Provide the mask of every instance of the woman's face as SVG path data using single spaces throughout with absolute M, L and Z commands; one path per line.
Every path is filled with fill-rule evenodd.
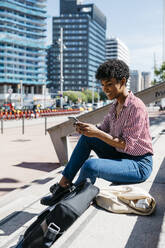
M 115 78 L 113 78 L 109 80 L 103 80 L 101 81 L 102 87 L 103 90 L 109 100 L 112 100 L 117 98 L 122 94 L 125 87 L 125 79 L 120 80 L 117 81 Z

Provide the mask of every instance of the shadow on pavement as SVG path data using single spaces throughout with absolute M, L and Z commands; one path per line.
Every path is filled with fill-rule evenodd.
M 20 228 L 26 223 L 32 219 L 32 218 L 36 216 L 36 215 L 34 212 L 33 214 L 28 212 L 23 211 L 19 212 L 12 213 L 11 219 L 12 218 L 10 221 L 10 227 L 9 224 L 5 222 L 5 223 L 0 225 L 0 231 L 1 229 L 0 237 L 3 236 L 8 236 L 10 235 Z M 14 213 L 15 217 L 12 217 Z M 19 221 L 16 221 L 16 219 L 19 219 Z
M 0 183 L 15 183 L 20 182 L 18 180 L 10 178 L 2 178 L 1 180 L 0 178 Z
M 45 162 L 44 163 L 42 162 L 23 162 L 17 165 L 13 165 L 13 166 L 25 168 L 30 169 L 43 171 L 48 172 L 54 171 L 53 170 L 58 168 L 59 166 L 60 168 L 60 163 L 53 163 L 47 162 L 49 163 Z
M 19 181 L 11 178 L 1 178 L 0 181 L 0 192 L 9 192 L 14 190 L 17 189 L 16 185 L 15 184 L 18 183 L 19 183 Z M 10 183 L 13 184 L 15 185 L 14 186 L 16 187 L 3 187 L 4 185 L 2 187 L 2 184 L 6 184 L 9 185 Z M 9 186 L 13 186 L 13 185 L 11 185 Z
M 32 181 L 32 183 L 43 184 L 47 183 L 48 182 L 53 179 L 55 179 L 53 177 L 49 177 L 44 179 L 39 179 Z
M 9 187 L 11 188 L 7 187 L 9 188 L 4 188 L 0 187 L 0 192 L 9 192 L 14 190 L 18 188 L 16 187 Z
M 125 247 L 126 248 L 139 247 L 144 248 L 156 248 L 158 244 L 160 234 L 164 216 L 165 208 L 165 158 L 162 163 L 155 179 L 149 192 L 155 199 L 157 204 L 156 211 L 150 216 L 139 216 Z

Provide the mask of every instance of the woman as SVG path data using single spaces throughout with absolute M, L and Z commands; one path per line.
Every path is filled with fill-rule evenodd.
M 131 92 L 127 90 L 126 85 L 129 75 L 129 68 L 123 61 L 115 59 L 110 59 L 98 67 L 96 74 L 96 78 L 101 82 L 103 90 L 110 100 L 114 100 L 110 107 L 109 113 L 104 119 L 100 126 L 97 127 L 91 124 L 79 122 L 76 123 L 76 129 L 81 135 L 69 161 L 64 170 L 60 182 L 50 187 L 52 195 L 45 197 L 40 202 L 45 205 L 52 205 L 55 201 L 71 184 L 76 174 L 80 170 L 79 176 L 76 182 L 76 184 L 87 178 L 90 178 L 91 182 L 95 183 L 96 178 L 101 178 L 114 183 L 139 183 L 145 181 L 150 175 L 152 171 L 152 157 L 153 153 L 152 144 L 152 140 L 149 131 L 149 120 L 147 111 L 144 103 Z M 98 156 L 98 158 L 88 158 L 92 149 Z

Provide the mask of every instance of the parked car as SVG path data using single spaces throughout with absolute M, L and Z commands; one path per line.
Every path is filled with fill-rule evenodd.
M 88 103 L 87 102 L 86 107 L 88 111 L 92 111 L 93 110 L 92 103 Z
M 160 111 L 163 110 L 165 110 L 165 98 L 162 98 L 159 103 Z
M 6 110 L 9 111 L 14 109 L 13 105 L 10 103 L 4 103 L 4 104 L 0 106 L 1 111 L 2 110 Z
M 35 110 L 34 105 L 25 105 L 27 106 L 23 106 L 22 110 L 34 110 L 34 108 Z
M 63 107 L 63 109 L 72 110 L 72 107 L 70 105 L 64 104 Z
M 102 102 L 98 102 L 93 104 L 93 108 L 94 110 L 103 106 L 103 103 Z
M 71 106 L 72 108 L 73 109 L 77 109 L 81 111 L 84 111 L 85 110 L 84 106 L 79 104 L 76 104 Z
M 10 111 L 10 107 L 8 106 L 0 106 L 0 110 L 4 110 L 5 112 L 5 110 Z

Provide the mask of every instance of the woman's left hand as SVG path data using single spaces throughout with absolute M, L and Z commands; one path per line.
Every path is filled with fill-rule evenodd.
M 76 125 L 76 129 L 79 133 L 89 137 L 97 137 L 97 135 L 99 132 L 99 130 L 95 125 L 87 123 L 81 122 L 77 122 Z

